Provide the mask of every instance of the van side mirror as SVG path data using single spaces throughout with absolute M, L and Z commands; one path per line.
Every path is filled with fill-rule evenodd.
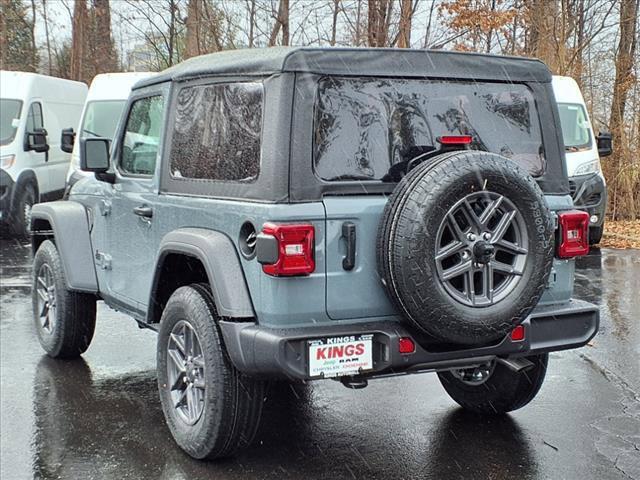
M 50 147 L 47 142 L 47 131 L 43 128 L 35 128 L 33 131 L 27 132 L 25 142 L 24 151 L 34 151 L 38 153 L 44 153 L 48 152 Z
M 72 153 L 75 141 L 76 134 L 73 128 L 68 128 L 61 131 L 61 145 L 60 147 L 63 152 L 68 153 Z
M 613 151 L 612 142 L 612 134 L 607 132 L 599 132 L 598 136 L 596 137 L 599 156 L 604 157 L 611 155 Z

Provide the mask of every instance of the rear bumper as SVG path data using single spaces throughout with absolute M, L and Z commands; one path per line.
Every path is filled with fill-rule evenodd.
M 539 307 L 524 321 L 525 337 L 523 341 L 513 341 L 508 337 L 491 346 L 441 351 L 428 351 L 416 343 L 416 351 L 411 354 L 400 354 L 398 350 L 399 337 L 413 337 L 401 323 L 390 321 L 370 323 L 327 325 L 290 329 L 273 329 L 262 327 L 252 322 L 237 322 L 221 321 L 220 324 L 228 352 L 234 365 L 241 371 L 247 373 L 307 380 L 317 379 L 308 375 L 308 340 L 349 335 L 373 334 L 373 354 L 374 368 L 362 374 L 367 377 L 385 376 L 469 366 L 486 362 L 498 357 L 516 357 L 581 347 L 594 338 L 599 326 L 599 308 L 581 300 L 571 300 L 565 304 Z
M 602 177 L 595 173 L 571 177 L 569 180 L 571 192 L 575 206 L 580 209 L 588 212 L 590 216 L 597 215 L 597 222 L 590 222 L 590 226 L 602 226 L 606 210 L 607 194 L 606 186 Z

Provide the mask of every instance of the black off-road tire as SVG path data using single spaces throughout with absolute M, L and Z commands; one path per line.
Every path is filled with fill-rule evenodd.
M 157 370 L 160 399 L 167 424 L 175 441 L 186 453 L 197 459 L 215 459 L 227 457 L 250 445 L 256 434 L 260 421 L 264 397 L 264 383 L 244 375 L 235 368 L 228 356 L 218 324 L 218 317 L 213 298 L 207 285 L 193 284 L 176 290 L 169 299 L 161 317 L 157 348 Z M 197 334 L 202 351 L 206 384 L 204 396 L 204 410 L 195 424 L 189 425 L 180 418 L 172 402 L 167 370 L 168 344 L 171 333 L 176 323 L 187 320 Z
M 26 239 L 30 237 L 30 215 L 31 209 L 36 202 L 37 202 L 35 188 L 30 184 L 25 184 L 17 198 L 13 213 L 12 226 L 13 233 L 19 238 Z
M 523 321 L 538 302 L 546 286 L 553 262 L 553 222 L 543 194 L 533 178 L 513 161 L 492 153 L 473 151 L 455 151 L 434 157 L 414 169 L 402 179 L 386 205 L 380 225 L 377 242 L 378 272 L 389 296 L 410 325 L 440 341 L 462 344 L 483 344 L 503 338 L 514 327 Z M 531 249 L 521 280 L 509 296 L 490 306 L 473 307 L 462 304 L 448 294 L 438 280 L 435 263 L 436 233 L 448 210 L 466 195 L 486 189 L 507 197 L 523 215 Z
M 604 224 L 600 226 L 595 226 L 589 227 L 589 245 L 595 245 L 600 243 L 602 239 L 604 230 Z
M 531 368 L 520 372 L 515 372 L 501 364 L 496 364 L 490 376 L 485 382 L 478 385 L 471 385 L 464 382 L 449 371 L 437 373 L 442 385 L 451 398 L 465 409 L 477 413 L 488 415 L 500 415 L 523 407 L 533 400 L 542 386 L 546 373 L 548 362 L 548 354 L 526 357 L 535 365 Z
M 57 358 L 77 358 L 88 349 L 94 334 L 96 315 L 96 299 L 94 295 L 68 290 L 60 256 L 54 243 L 46 239 L 40 246 L 35 255 L 33 267 L 32 299 L 34 323 L 41 346 L 50 357 Z M 41 321 L 41 314 L 44 310 L 41 301 L 42 284 L 38 276 L 48 268 L 51 274 L 52 298 L 53 309 L 49 308 L 48 312 L 51 312 L 52 326 L 50 330 L 45 329 Z

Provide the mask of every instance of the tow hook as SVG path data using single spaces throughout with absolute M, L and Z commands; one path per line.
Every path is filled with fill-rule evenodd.
M 355 376 L 345 376 L 338 379 L 346 388 L 353 389 L 362 389 L 368 386 L 368 381 L 366 378 Z
M 501 364 L 507 367 L 511 370 L 515 372 L 519 372 L 528 370 L 534 367 L 534 363 L 523 357 L 515 358 L 505 358 L 497 357 L 496 362 Z

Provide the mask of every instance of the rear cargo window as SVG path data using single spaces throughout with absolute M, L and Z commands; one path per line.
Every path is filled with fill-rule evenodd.
M 317 176 L 328 181 L 351 180 L 381 180 L 393 164 L 411 159 L 418 154 L 438 147 L 437 137 L 445 135 L 472 135 L 471 148 L 500 154 L 522 164 L 534 177 L 544 174 L 545 162 L 541 129 L 533 95 L 526 85 L 482 82 L 361 78 L 323 77 L 319 82 L 314 131 L 314 166 Z
M 174 178 L 184 178 L 244 182 L 252 182 L 258 177 L 260 166 L 260 141 L 262 122 L 262 110 L 263 88 L 261 83 L 246 82 L 226 84 L 188 86 L 181 89 L 178 95 L 176 104 L 170 157 L 171 173 Z

